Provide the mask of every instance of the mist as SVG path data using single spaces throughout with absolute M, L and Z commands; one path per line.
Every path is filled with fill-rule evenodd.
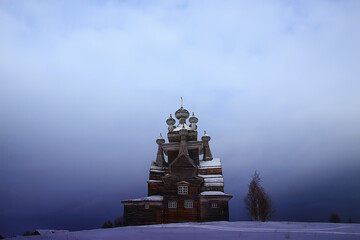
M 250 3 L 235 1 L 163 1 L 143 2 L 115 1 L 54 1 L 1 1 L 0 9 L 0 234 L 7 236 L 43 228 L 67 229 L 72 230 L 99 228 L 104 221 L 122 216 L 121 200 L 146 196 L 150 163 L 155 160 L 157 148 L 155 140 L 161 132 L 165 137 L 167 130 L 166 119 L 180 107 L 180 96 L 184 98 L 184 107 L 199 118 L 198 127 L 199 137 L 205 129 L 211 137 L 210 145 L 213 155 L 222 159 L 226 193 L 235 196 L 230 202 L 230 220 L 247 220 L 243 202 L 251 176 L 255 170 L 259 172 L 264 188 L 272 198 L 276 209 L 275 220 L 304 221 L 327 221 L 332 212 L 338 213 L 344 222 L 351 217 L 354 222 L 360 222 L 360 192 L 360 94 L 360 71 L 358 65 L 360 58 L 360 4 L 356 1 L 324 1 L 310 2 L 258 1 Z

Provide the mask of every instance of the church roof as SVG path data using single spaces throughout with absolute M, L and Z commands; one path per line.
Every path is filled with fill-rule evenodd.
M 142 198 L 132 199 L 121 201 L 124 202 L 137 202 L 152 201 L 163 201 L 163 196 L 157 195 L 153 195 L 151 196 L 144 197 Z
M 217 168 L 221 168 L 222 166 L 221 167 L 221 162 L 220 158 L 214 158 L 211 160 L 200 160 L 199 162 L 200 164 L 199 169 L 204 169 Z
M 185 128 L 187 130 L 193 130 L 185 123 L 181 124 L 180 124 L 172 131 L 179 131 L 183 128 Z
M 222 175 L 197 175 L 204 178 L 204 186 L 224 186 L 224 180 Z
M 224 196 L 232 196 L 224 193 L 225 192 L 217 191 L 203 191 L 205 192 L 201 192 L 200 195 L 207 196 L 221 196 L 219 195 Z

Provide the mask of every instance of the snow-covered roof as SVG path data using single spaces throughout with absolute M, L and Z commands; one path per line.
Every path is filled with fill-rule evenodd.
M 155 161 L 153 161 L 152 160 L 150 169 L 162 170 L 163 168 L 159 166 L 156 165 Z
M 164 172 L 164 167 L 157 166 L 153 160 L 150 167 L 150 171 L 153 172 Z
M 199 176 L 204 178 L 204 186 L 224 186 L 224 180 L 222 175 L 199 175 Z
M 163 181 L 161 180 L 149 180 L 146 182 L 151 183 L 160 183 Z
M 220 174 L 213 174 L 205 175 L 199 174 L 198 176 L 205 178 L 222 178 L 224 177 Z
M 206 184 L 207 183 L 223 183 L 224 181 L 222 177 L 220 178 L 204 178 Z
M 220 158 L 214 158 L 211 160 L 201 160 L 199 161 L 200 165 L 199 164 L 199 169 L 204 169 L 217 168 L 221 168 L 221 162 Z
M 163 196 L 157 195 L 151 195 L 153 196 L 148 196 L 143 198 L 133 199 L 125 200 L 128 201 L 135 202 L 150 201 L 163 201 Z
M 220 182 L 211 182 L 209 183 L 205 182 L 204 185 L 206 187 L 216 187 L 214 186 L 223 187 L 224 185 L 223 181 L 222 183 Z
M 201 192 L 200 195 L 207 196 L 216 196 L 221 195 L 228 196 L 230 195 L 223 193 L 225 192 L 217 191 L 203 191 L 205 192 Z
M 161 173 L 165 171 L 163 170 L 150 169 L 151 172 L 161 172 Z
M 180 124 L 172 131 L 179 131 L 183 128 L 185 128 L 187 130 L 192 130 L 191 127 L 189 127 L 185 122 L 184 124 Z

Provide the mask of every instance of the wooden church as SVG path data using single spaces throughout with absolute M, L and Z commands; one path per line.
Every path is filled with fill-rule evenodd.
M 223 221 L 229 221 L 228 201 L 233 197 L 224 193 L 224 183 L 220 158 L 213 158 L 210 149 L 209 142 L 211 138 L 205 132 L 200 141 L 198 141 L 197 123 L 198 119 L 194 114 L 189 118 L 189 113 L 181 104 L 181 108 L 175 112 L 175 116 L 178 120 L 178 125 L 176 126 L 176 120 L 170 116 L 166 121 L 168 128 L 168 143 L 166 143 L 164 138 L 160 135 L 156 142 L 158 146 L 156 160 L 151 163 L 148 185 L 148 196 L 143 198 L 127 200 L 121 201 L 124 205 L 124 221 L 125 225 L 137 225 L 184 222 Z M 185 122 L 189 119 L 189 125 Z

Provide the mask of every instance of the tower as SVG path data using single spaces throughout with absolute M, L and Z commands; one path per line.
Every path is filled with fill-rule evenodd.
M 210 148 L 209 141 L 212 139 L 205 132 L 200 141 L 198 141 L 197 125 L 198 119 L 194 114 L 190 117 L 188 110 L 184 109 L 181 102 L 181 107 L 175 112 L 175 116 L 178 121 L 178 125 L 176 126 L 176 121 L 171 115 L 166 121 L 168 127 L 167 144 L 161 134 L 156 140 L 158 146 L 156 158 L 151 164 L 148 185 L 148 196 L 143 198 L 126 200 L 122 201 L 124 205 L 124 220 L 126 225 L 136 225 L 181 222 L 224 221 L 229 221 L 228 201 L 233 197 L 224 193 L 224 183 L 220 158 L 213 158 Z M 189 125 L 185 122 L 189 117 Z

